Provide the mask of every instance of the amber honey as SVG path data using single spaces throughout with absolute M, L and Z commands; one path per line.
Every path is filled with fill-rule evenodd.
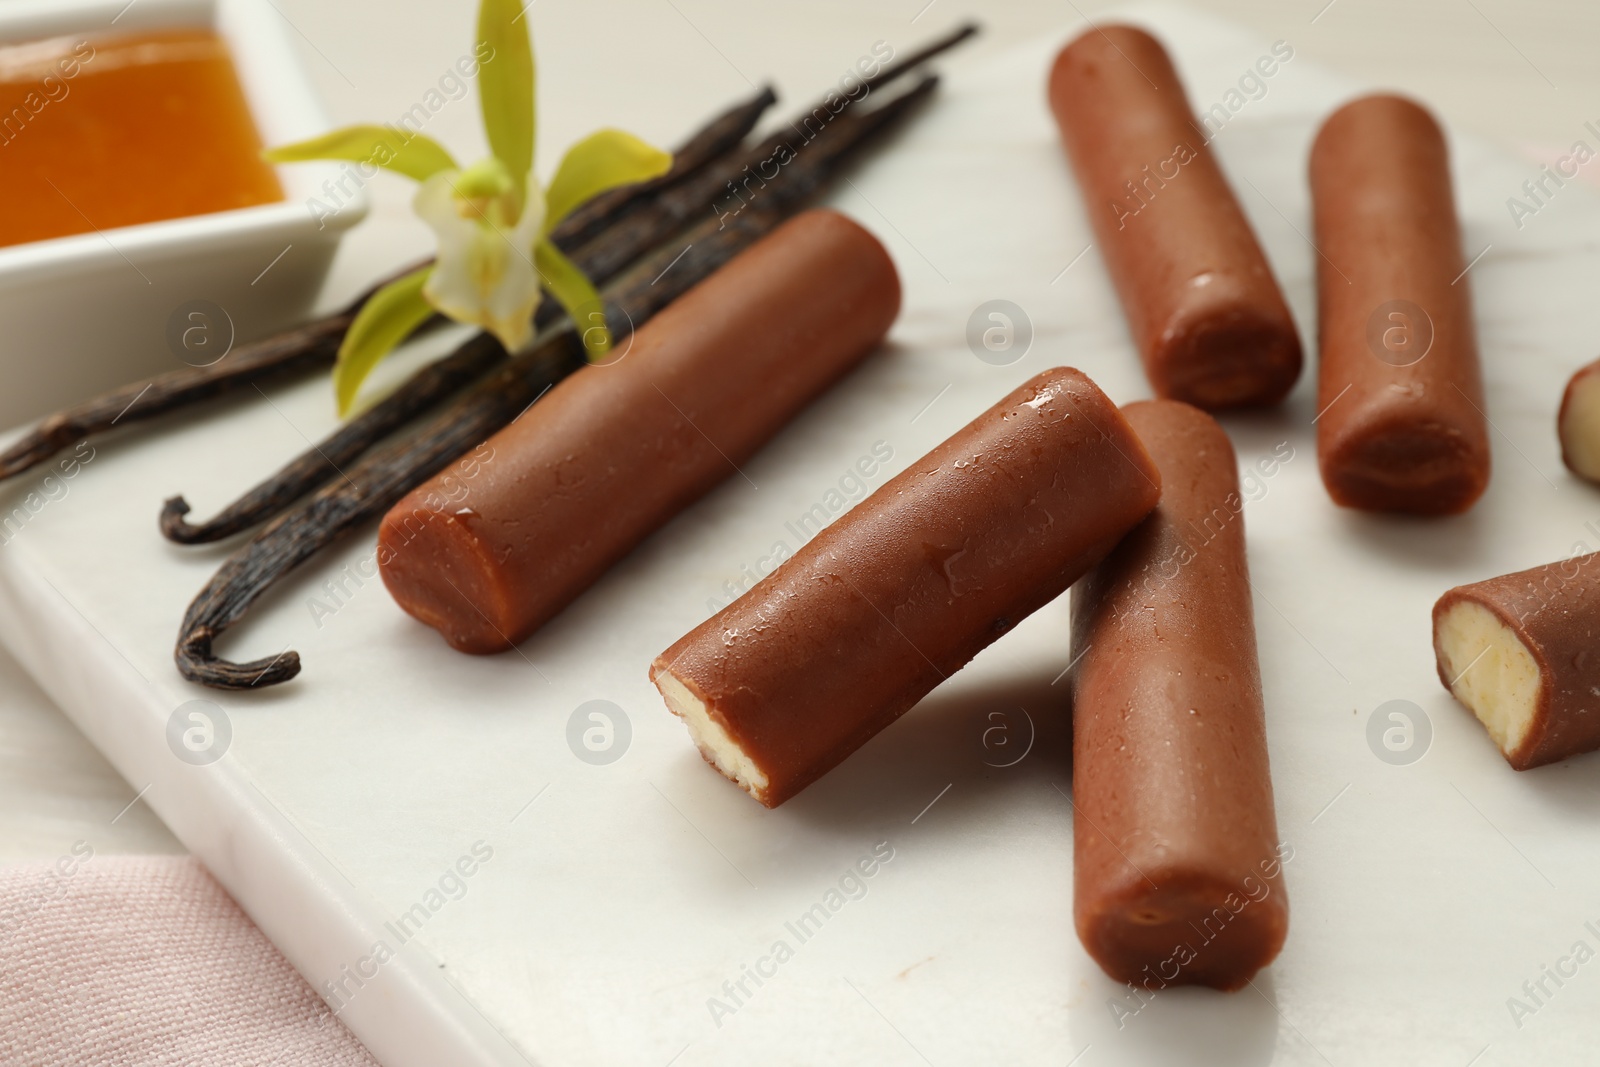
M 262 146 L 226 45 L 213 31 L 180 29 L 109 37 L 66 37 L 0 47 L 0 246 L 257 205 L 284 199 L 273 169 L 259 158 Z

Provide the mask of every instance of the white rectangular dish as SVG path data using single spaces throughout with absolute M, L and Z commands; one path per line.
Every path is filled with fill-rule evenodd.
M 1067 598 L 1046 606 L 833 772 L 777 811 L 764 810 L 705 766 L 644 675 L 649 661 L 745 581 L 864 455 L 888 455 L 872 489 L 1035 372 L 1061 362 L 1082 367 L 1118 402 L 1149 395 L 1044 104 L 1043 77 L 1062 36 L 977 63 L 952 59 L 940 97 L 830 198 L 885 239 L 903 275 L 906 305 L 888 346 L 787 428 L 749 466 L 649 541 L 516 653 L 463 657 L 399 611 L 371 574 L 370 528 L 278 589 L 219 651 L 242 660 L 294 647 L 306 666 L 294 683 L 262 694 L 212 694 L 177 678 L 170 651 L 183 610 L 226 552 L 166 545 L 154 529 L 160 499 L 181 489 L 204 515 L 333 427 L 325 378 L 99 442 L 71 478 L 37 476 L 0 491 L 0 515 L 24 513 L 0 546 L 0 638 L 320 991 L 386 1067 L 456 1064 L 1071 1064 L 1079 1067 L 1587 1063 L 1600 1043 L 1600 983 L 1585 971 L 1521 1016 L 1508 1003 L 1600 924 L 1591 889 L 1600 874 L 1594 755 L 1518 775 L 1437 682 L 1430 646 L 1430 605 L 1446 587 L 1600 547 L 1600 496 L 1561 469 L 1552 423 L 1562 383 L 1600 337 L 1600 305 L 1589 292 L 1600 260 L 1600 197 L 1574 186 L 1516 231 L 1504 203 L 1538 167 L 1466 137 L 1453 139 L 1459 202 L 1475 298 L 1495 437 L 1495 481 L 1471 514 L 1440 523 L 1341 512 L 1328 501 L 1315 471 L 1313 373 L 1280 410 L 1225 419 L 1242 464 L 1293 450 L 1271 477 L 1254 480 L 1245 509 L 1279 821 L 1292 919 L 1284 955 L 1241 993 L 1170 989 L 1143 1004 L 1084 955 L 1071 926 L 1070 734 L 1057 681 L 1067 664 Z M 1294 56 L 1250 96 L 1239 81 L 1273 45 L 1179 9 L 1133 9 L 1172 50 L 1199 112 L 1220 101 L 1231 115 L 1213 142 L 1313 347 L 1315 294 L 1304 158 L 1318 121 L 1357 88 Z M 1031 317 L 1032 348 L 1005 368 L 977 359 L 965 341 L 969 315 L 1002 297 Z M 568 743 L 569 722 L 592 699 L 615 703 L 630 726 L 621 758 L 597 766 Z M 1413 701 L 1429 728 L 1414 762 L 1399 766 L 1368 746 L 1370 716 L 1392 699 Z M 230 736 L 224 755 L 206 766 L 181 760 L 168 729 L 194 725 L 195 699 L 214 702 Z M 845 878 L 870 856 L 871 878 Z
M 228 322 L 206 322 L 217 335 L 245 341 L 302 318 L 315 300 L 341 234 L 365 215 L 368 203 L 359 188 L 334 215 L 309 210 L 307 204 L 338 171 L 332 163 L 277 168 L 285 200 L 250 208 L 118 228 L 0 248 L 0 318 L 7 338 L 0 359 L 0 425 L 11 426 L 105 389 L 185 365 L 168 341 L 168 320 L 185 305 L 203 300 L 221 309 Z M 283 19 L 266 0 L 16 0 L 0 4 L 0 43 L 178 27 L 212 27 L 227 43 L 263 142 L 270 145 L 304 138 L 327 130 L 327 120 L 287 36 Z M 32 122 L 49 122 L 50 112 L 43 109 Z

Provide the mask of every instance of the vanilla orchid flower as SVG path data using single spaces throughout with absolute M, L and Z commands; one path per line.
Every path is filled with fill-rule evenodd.
M 546 213 L 543 192 L 531 181 L 519 215 L 511 193 L 511 181 L 493 157 L 472 174 L 447 168 L 423 182 L 413 201 L 415 213 L 433 229 L 439 245 L 436 263 L 422 290 L 430 305 L 456 321 L 476 324 L 496 335 L 510 351 L 522 347 L 532 336 L 532 314 L 541 299 L 541 288 L 532 257 L 543 230 Z
M 588 278 L 548 239 L 553 228 L 579 205 L 606 190 L 656 177 L 670 168 L 671 156 L 620 130 L 602 129 L 568 149 L 547 188 L 541 188 L 534 170 L 536 80 L 532 44 L 517 0 L 481 0 L 478 17 L 479 95 L 491 156 L 463 169 L 443 146 L 419 133 L 372 125 L 348 127 L 311 140 L 269 150 L 265 157 L 274 162 L 337 159 L 383 167 L 421 183 L 412 207 L 437 237 L 436 261 L 383 287 L 364 304 L 342 342 L 333 374 L 339 414 L 348 414 L 362 382 L 376 365 L 435 312 L 483 328 L 513 352 L 525 347 L 533 337 L 533 318 L 546 292 L 561 304 L 577 328 L 589 358 L 598 360 L 611 348 L 600 296 Z

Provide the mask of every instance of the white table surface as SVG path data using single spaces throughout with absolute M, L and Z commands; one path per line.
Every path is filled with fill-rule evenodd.
M 1338 0 L 1319 15 L 1322 4 L 1238 3 L 1203 5 L 1267 36 L 1290 39 L 1299 54 L 1362 80 L 1406 89 L 1431 103 L 1458 131 L 1484 134 L 1537 155 L 1554 156 L 1579 134 L 1600 81 L 1584 49 L 1600 37 L 1600 12 L 1569 3 L 1521 7 L 1482 0 L 1406 5 Z M 546 0 L 536 9 L 537 27 L 549 39 L 572 39 L 586 26 L 605 26 L 629 50 L 613 68 L 544 50 L 546 144 L 562 144 L 626 104 L 631 129 L 668 141 L 690 114 L 697 117 L 739 92 L 749 78 L 776 80 L 792 104 L 835 76 L 841 54 L 848 59 L 880 37 L 910 43 L 955 21 L 959 10 L 939 0 L 908 27 L 920 5 L 811 4 L 803 15 L 778 12 L 757 21 L 743 5 L 699 3 L 576 4 Z M 180 847 L 113 771 L 55 711 L 15 664 L 0 653 L 0 859 L 54 858 L 80 837 L 101 851 L 173 851 Z M 408 4 L 400 17 L 400 5 L 319 5 L 283 2 L 282 9 L 304 36 L 306 59 L 337 118 L 358 119 L 400 112 L 428 84 L 416 71 L 443 70 L 455 57 L 469 5 Z M 342 252 L 329 293 L 330 303 L 353 291 L 378 268 L 425 247 L 426 234 L 408 217 L 407 186 L 386 182 L 374 187 L 374 221 L 359 229 Z M 1072 4 L 993 5 L 983 16 L 989 33 L 974 52 L 998 50 L 1071 23 Z M 441 112 L 432 130 L 452 144 L 472 143 L 477 136 L 475 108 L 464 105 Z M 388 22 L 356 42 L 365 21 L 381 17 Z M 1325 939 L 1331 934 L 1301 927 L 1296 936 Z M 1426 917 L 1410 900 L 1404 912 Z M 1500 464 L 1517 462 L 1501 448 Z M 642 83 L 654 90 L 633 98 Z

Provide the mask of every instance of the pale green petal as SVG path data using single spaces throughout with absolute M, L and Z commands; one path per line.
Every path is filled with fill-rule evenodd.
M 546 192 L 548 216 L 547 227 L 552 227 L 580 204 L 598 194 L 619 186 L 643 181 L 662 175 L 672 166 L 672 156 L 621 130 L 603 129 L 572 146 L 562 160 Z
M 348 413 L 362 383 L 377 364 L 433 314 L 433 308 L 421 294 L 433 267 L 425 267 L 392 282 L 380 289 L 364 304 L 345 336 L 338 352 L 333 377 L 339 414 L 343 416 Z
M 534 167 L 536 72 L 528 21 L 519 0 L 480 0 L 477 33 L 481 56 L 489 48 L 488 57 L 480 61 L 479 88 L 481 111 L 491 152 L 505 164 L 519 184 Z
M 438 243 L 435 267 L 423 294 L 435 308 L 456 321 L 478 325 L 496 336 L 509 351 L 517 351 L 532 338 L 532 318 L 542 295 L 531 252 L 543 224 L 543 201 L 535 186 L 516 225 L 507 230 L 495 227 L 479 202 L 459 196 L 452 183 L 460 174 L 446 171 L 425 182 L 414 199 L 414 211 L 434 230 Z
M 267 149 L 262 156 L 269 162 L 282 163 L 318 160 L 341 160 L 370 163 L 397 172 L 420 182 L 445 169 L 453 169 L 457 166 L 448 151 L 437 142 L 421 134 L 411 134 L 379 125 L 357 125 L 343 128 L 309 140 Z
M 535 249 L 535 259 L 544 288 L 561 303 L 579 331 L 589 360 L 598 361 L 610 351 L 612 342 L 605 320 L 603 301 L 588 278 L 548 240 L 542 240 Z

